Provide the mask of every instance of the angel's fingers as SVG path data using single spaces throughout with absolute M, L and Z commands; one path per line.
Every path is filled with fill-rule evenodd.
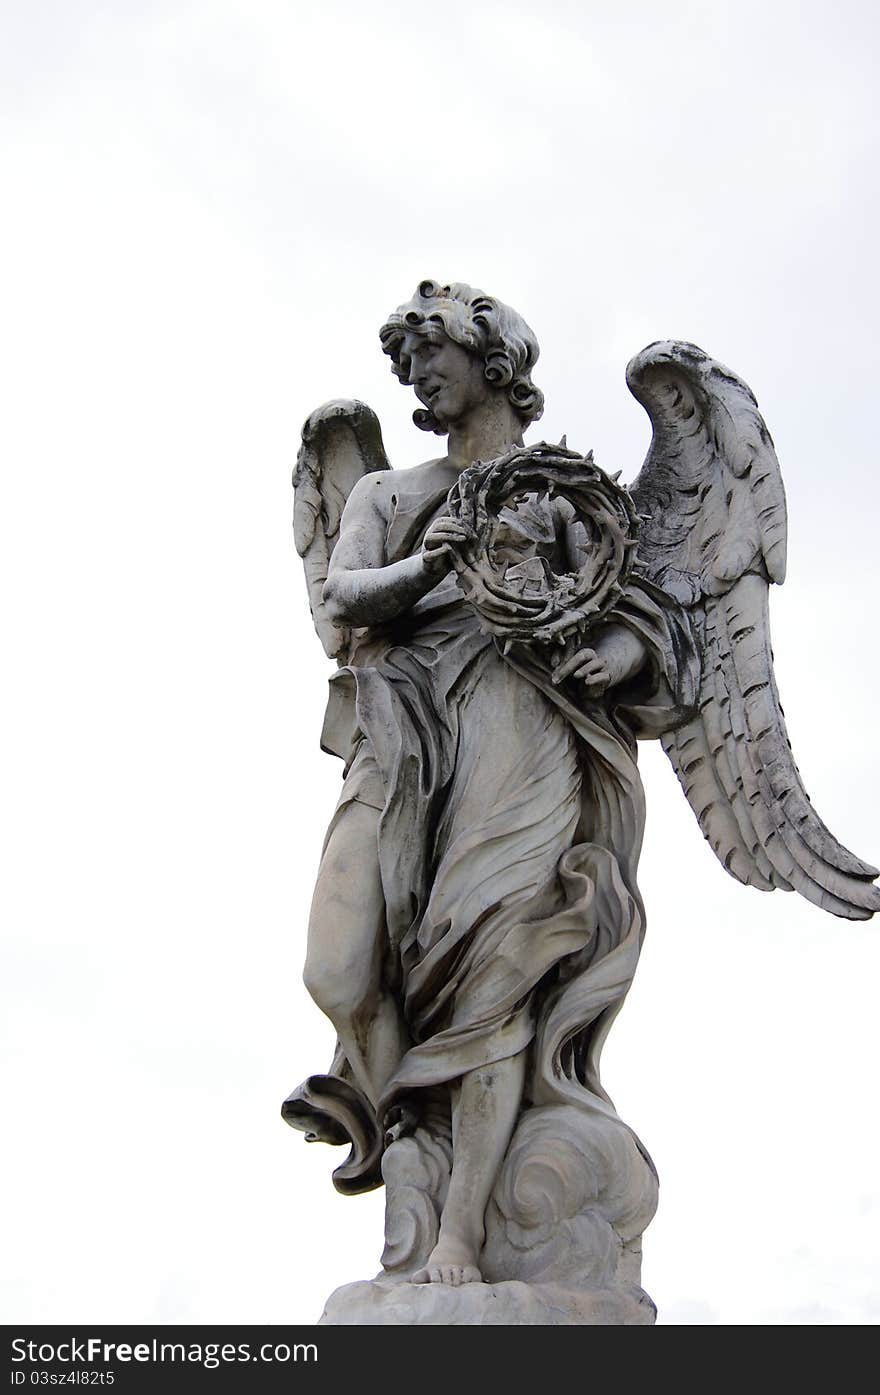
M 460 548 L 461 540 L 451 535 L 435 534 L 428 533 L 425 537 L 423 544 L 423 550 L 433 553 L 441 549 L 451 549 Z
M 577 670 L 574 675 L 577 679 L 585 681 L 607 681 L 609 677 L 608 672 L 604 665 L 588 664 Z
M 431 570 L 436 570 L 445 565 L 447 569 L 452 567 L 456 559 L 455 550 L 446 544 L 428 547 L 426 543 L 423 554 Z
M 596 654 L 584 656 L 580 656 L 581 660 L 575 672 L 579 675 L 590 670 L 596 672 L 607 672 L 608 668 L 607 663 L 604 658 Z
M 593 649 L 585 648 L 577 651 L 574 655 L 558 664 L 553 673 L 553 681 L 556 685 L 573 674 L 581 667 L 593 661 L 601 661 Z
M 430 526 L 430 533 L 436 535 L 446 535 L 468 539 L 474 536 L 474 530 L 462 520 L 443 515 Z

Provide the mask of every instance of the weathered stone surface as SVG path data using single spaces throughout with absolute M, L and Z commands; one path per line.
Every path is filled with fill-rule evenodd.
M 325 1325 L 397 1324 L 408 1325 L 652 1325 L 657 1315 L 653 1304 L 643 1291 L 567 1289 L 561 1286 L 513 1281 L 494 1283 L 469 1283 L 456 1288 L 441 1284 L 419 1285 L 382 1279 L 346 1285 L 332 1294 L 319 1321 Z
M 744 884 L 796 890 L 838 916 L 864 919 L 880 907 L 875 870 L 841 847 L 813 812 L 794 763 L 775 686 L 767 613 L 767 587 L 785 576 L 785 499 L 773 445 L 748 386 L 696 347 L 679 341 L 651 345 L 629 364 L 628 383 L 655 427 L 651 450 L 630 492 L 567 444 L 524 446 L 523 429 L 541 415 L 543 397 L 531 378 L 539 346 L 520 315 L 482 292 L 425 281 L 380 331 L 395 372 L 418 396 L 417 426 L 448 437 L 446 454 L 404 471 L 389 468 L 376 416 L 360 402 L 331 402 L 307 419 L 295 479 L 295 532 L 316 627 L 328 655 L 338 659 L 321 743 L 346 762 L 341 796 L 326 842 L 310 920 L 305 982 L 338 1031 L 338 1050 L 326 1075 L 312 1075 L 284 1101 L 284 1118 L 314 1137 L 352 1147 L 333 1179 L 343 1193 L 386 1185 L 384 1277 L 336 1291 L 322 1320 L 329 1323 L 649 1323 L 655 1310 L 640 1286 L 641 1237 L 657 1206 L 657 1177 L 645 1150 L 604 1094 L 599 1073 L 601 1047 L 634 977 L 645 927 L 636 874 L 645 814 L 635 754 L 637 739 L 661 739 L 718 861 Z

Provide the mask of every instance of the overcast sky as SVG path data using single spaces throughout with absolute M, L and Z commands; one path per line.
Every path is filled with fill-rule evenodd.
M 592 0 L 421 5 L 263 0 L 5 1 L 0 49 L 3 190 L 3 690 L 4 1112 L 7 1119 L 3 1321 L 312 1322 L 332 1288 L 378 1269 L 383 1194 L 343 1200 L 329 1183 L 339 1152 L 307 1145 L 277 1115 L 284 1094 L 330 1061 L 332 1033 L 300 985 L 311 886 L 342 766 L 317 750 L 328 666 L 313 631 L 290 528 L 290 474 L 304 417 L 330 396 L 359 396 L 378 410 L 393 464 L 416 464 L 429 448 L 378 344 L 378 325 L 423 277 L 466 280 L 512 303 L 539 334 L 546 415 L 528 437 L 567 440 L 631 480 L 648 445 L 648 420 L 624 387 L 627 358 L 657 337 L 690 338 L 747 378 L 776 440 L 790 503 L 790 573 L 771 610 L 777 671 L 795 756 L 819 812 L 844 844 L 879 861 L 876 613 L 880 503 L 877 442 L 878 8 L 870 0 L 607 4 Z M 649 932 L 635 987 L 606 1047 L 603 1075 L 620 1111 L 649 1146 L 661 1173 L 661 1210 L 645 1236 L 644 1282 L 666 1323 L 870 1323 L 880 1318 L 876 999 L 880 986 L 880 927 L 836 920 L 792 896 L 743 890 L 715 862 L 658 746 L 642 747 L 649 816 L 642 875 Z

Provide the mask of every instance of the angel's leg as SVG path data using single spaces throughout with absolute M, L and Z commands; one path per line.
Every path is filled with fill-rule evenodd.
M 385 943 L 385 906 L 378 861 L 378 810 L 355 799 L 341 811 L 325 847 L 312 903 L 304 981 L 313 999 L 334 1025 L 357 1082 L 375 1107 L 409 1043 L 397 1003 L 382 985 L 382 971 Z
M 439 1282 L 454 1285 L 481 1280 L 479 1258 L 485 1237 L 485 1210 L 507 1148 L 521 1104 L 525 1070 L 525 1051 L 464 1075 L 454 1089 L 452 1115 L 453 1145 L 453 1168 L 447 1198 L 442 1212 L 438 1242 L 423 1268 L 412 1277 L 415 1283 Z

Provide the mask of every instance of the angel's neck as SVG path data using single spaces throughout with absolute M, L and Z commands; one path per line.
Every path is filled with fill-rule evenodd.
M 451 466 L 461 471 L 477 460 L 490 460 L 513 447 L 523 445 L 521 420 L 507 399 L 499 393 L 496 399 L 450 425 L 448 437 L 448 459 Z

